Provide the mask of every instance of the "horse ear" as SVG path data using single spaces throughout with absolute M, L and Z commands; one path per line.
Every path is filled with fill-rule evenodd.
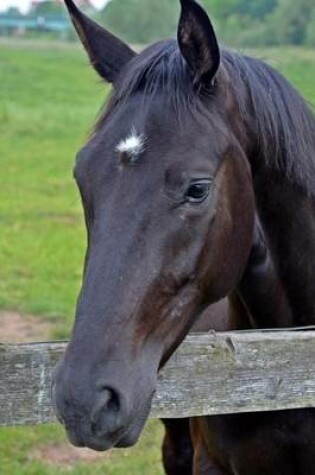
M 71 0 L 65 0 L 66 5 L 71 19 L 79 37 L 87 52 L 91 63 L 101 77 L 109 82 L 113 82 L 124 65 L 128 63 L 136 54 L 129 46 L 97 24 L 82 13 Z
M 211 84 L 219 67 L 220 61 L 220 51 L 213 27 L 208 16 L 201 6 L 193 0 L 180 0 L 181 6 L 181 12 L 178 26 L 177 37 L 178 44 L 182 55 L 185 59 L 193 76 L 193 80 L 195 84 Z

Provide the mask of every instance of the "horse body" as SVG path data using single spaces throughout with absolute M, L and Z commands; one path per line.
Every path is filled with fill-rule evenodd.
M 273 413 L 230 415 L 195 419 L 191 421 L 192 430 L 191 431 L 193 443 L 195 449 L 194 466 L 194 475 L 211 474 L 206 464 L 208 463 L 212 470 L 216 469 L 218 474 L 227 475 L 263 475 L 267 474 L 276 475 L 283 473 L 291 475 L 306 475 L 314 472 L 314 456 L 315 452 L 313 434 L 315 419 L 313 410 L 299 410 L 297 411 L 277 411 Z M 207 469 L 202 469 L 205 464 Z
M 315 324 L 315 303 L 313 285 L 315 278 L 315 119 L 302 99 L 280 75 L 261 62 L 226 51 L 220 51 L 211 23 L 202 8 L 192 0 L 183 0 L 177 39 L 157 43 L 137 55 L 127 46 L 84 16 L 70 0 L 65 0 L 74 24 L 97 71 L 114 85 L 113 94 L 88 143 L 78 155 L 75 173 L 82 197 L 88 233 L 88 247 L 83 281 L 73 333 L 66 352 L 56 371 L 53 392 L 58 416 L 65 425 L 71 441 L 77 445 L 86 445 L 97 450 L 132 445 L 137 440 L 149 411 L 159 368 L 164 364 L 206 307 L 229 295 L 229 314 L 225 329 L 295 326 Z M 182 453 L 186 461 L 187 474 L 205 475 L 309 475 L 315 471 L 314 409 L 268 413 L 195 418 L 190 423 L 193 452 L 189 442 L 187 421 L 182 421 L 182 445 L 175 447 L 169 431 L 165 452 L 168 461 Z M 180 469 L 166 460 L 168 475 L 178 475 Z

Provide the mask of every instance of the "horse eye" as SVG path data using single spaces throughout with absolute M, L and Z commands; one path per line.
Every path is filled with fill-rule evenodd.
M 210 184 L 210 180 L 201 180 L 193 182 L 192 182 L 187 189 L 185 195 L 185 200 L 186 202 L 195 203 L 200 203 L 206 199 L 209 193 Z

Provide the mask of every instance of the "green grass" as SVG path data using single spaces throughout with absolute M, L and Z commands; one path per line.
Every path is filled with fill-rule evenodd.
M 0 220 L 1 224 L 0 247 L 0 307 L 20 310 L 47 316 L 54 320 L 56 335 L 65 336 L 69 330 L 77 291 L 80 281 L 85 239 L 78 196 L 72 177 L 72 166 L 76 150 L 84 143 L 87 133 L 109 88 L 101 83 L 89 67 L 79 48 L 48 48 L 36 49 L 1 47 L 0 52 L 0 128 L 1 132 L 0 151 L 2 173 L 0 180 Z
M 314 110 L 315 108 L 315 89 L 314 85 L 315 77 L 315 50 L 303 49 L 295 47 L 286 48 L 282 48 L 275 48 L 263 50 L 253 51 L 252 54 L 265 60 L 284 75 L 299 91 L 309 103 Z
M 10 47 L 10 43 L 0 43 L 0 162 L 1 166 L 0 183 L 0 308 L 15 309 L 36 314 L 53 322 L 53 337 L 66 337 L 70 330 L 76 296 L 80 283 L 85 243 L 85 235 L 79 198 L 72 177 L 72 166 L 75 153 L 84 142 L 96 114 L 108 91 L 88 66 L 82 50 L 74 46 L 28 44 L 28 48 L 17 42 Z M 95 464 L 77 463 L 69 467 L 55 467 L 33 459 L 32 452 L 35 446 L 65 441 L 63 429 L 55 425 L 36 427 L 0 429 L 0 472 L 9 475 L 94 474 L 119 475 L 123 473 L 130 475 L 157 475 L 162 473 L 160 465 L 160 450 L 161 430 L 158 422 L 150 422 L 138 446 L 131 450 L 113 451 L 104 455 L 104 460 Z M 310 102 L 315 104 L 315 51 L 296 49 L 274 49 L 255 52 L 265 58 L 284 73 Z
M 14 427 L 0 430 L 0 473 L 4 475 L 64 475 L 68 474 L 83 475 L 162 475 L 161 462 L 161 425 L 156 421 L 149 421 L 139 443 L 131 449 L 115 449 L 105 453 L 98 461 L 88 462 L 79 461 L 69 464 L 57 464 L 37 456 L 38 448 L 48 447 L 54 447 L 58 444 L 67 444 L 62 426 L 49 424 L 39 427 Z

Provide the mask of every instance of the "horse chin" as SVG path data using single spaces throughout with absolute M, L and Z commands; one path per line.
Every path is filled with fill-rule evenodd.
M 85 447 L 95 451 L 100 451 L 98 452 L 106 451 L 110 449 L 114 446 L 112 442 L 108 440 L 102 439 L 97 439 L 92 437 L 86 438 L 81 438 L 67 431 L 67 435 L 70 442 L 73 445 L 80 448 Z
M 86 435 L 87 434 L 82 435 L 77 433 L 76 431 L 70 430 L 66 428 L 67 435 L 70 443 L 76 447 L 86 447 L 92 450 L 97 451 L 106 451 L 112 448 L 125 448 L 130 447 L 136 444 L 142 431 L 142 427 L 138 427 L 138 423 L 135 427 L 128 428 L 127 431 L 122 432 L 122 434 L 117 434 L 114 436 L 104 436 L 96 437 L 90 434 Z
M 115 447 L 120 448 L 126 448 L 131 447 L 136 444 L 139 438 L 141 431 L 142 427 L 140 430 L 130 430 L 132 431 L 126 433 L 115 445 Z
M 109 450 L 115 447 L 120 448 L 126 448 L 135 445 L 139 438 L 141 430 L 139 431 L 129 430 L 121 435 L 117 435 L 114 437 L 95 437 L 90 435 L 84 437 L 75 433 L 75 432 L 67 430 L 67 434 L 68 438 L 72 445 L 76 447 L 86 447 L 92 450 L 101 452 Z
M 97 438 L 89 438 L 83 442 L 79 440 L 79 445 L 71 436 L 69 438 L 72 444 L 76 446 L 82 447 L 84 446 L 95 451 L 106 451 L 113 448 L 127 448 L 132 446 L 137 443 L 141 433 L 143 427 L 138 427 L 138 423 L 137 426 L 129 428 L 123 435 L 117 435 L 116 437 L 109 439 L 104 437 Z

